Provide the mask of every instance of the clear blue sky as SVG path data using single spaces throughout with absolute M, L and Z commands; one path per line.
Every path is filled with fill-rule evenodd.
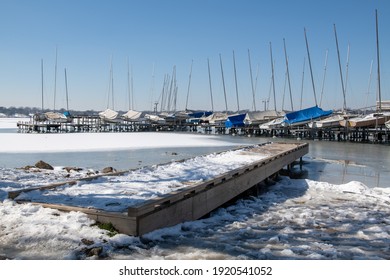
M 348 68 L 348 79 L 346 85 L 347 107 L 357 108 L 375 104 L 377 89 L 375 19 L 375 8 L 379 16 L 380 54 L 382 99 L 390 99 L 390 33 L 390 0 L 329 0 L 325 1 L 299 0 L 291 1 L 233 0 L 112 0 L 106 1 L 84 0 L 0 0 L 0 106 L 41 106 L 41 59 L 44 63 L 44 108 L 54 109 L 55 56 L 58 49 L 57 69 L 56 108 L 65 107 L 65 88 L 64 69 L 67 68 L 69 100 L 70 109 L 84 110 L 88 109 L 103 110 L 107 107 L 110 79 L 110 64 L 111 58 L 113 67 L 115 110 L 128 110 L 127 69 L 127 57 L 132 70 L 134 101 L 134 110 L 150 110 L 161 94 L 165 74 L 172 75 L 173 67 L 176 67 L 178 91 L 177 110 L 185 109 L 191 62 L 193 66 L 188 108 L 197 109 L 211 109 L 207 58 L 210 62 L 212 86 L 215 110 L 225 110 L 225 104 L 219 57 L 222 57 L 228 106 L 228 110 L 237 110 L 236 93 L 233 62 L 233 49 L 235 53 L 240 109 L 253 109 L 248 54 L 250 49 L 253 80 L 257 77 L 256 96 L 256 109 L 263 109 L 264 100 L 271 94 L 270 108 L 273 108 L 273 94 L 270 90 L 271 76 L 270 42 L 272 43 L 275 77 L 276 107 L 282 109 L 283 95 L 285 91 L 284 109 L 290 110 L 289 92 L 285 85 L 286 70 L 283 43 L 285 37 L 288 54 L 294 109 L 299 109 L 302 89 L 303 93 L 303 107 L 315 106 L 304 34 L 306 28 L 318 105 L 320 103 L 326 51 L 328 50 L 328 59 L 321 107 L 325 109 L 342 108 L 343 101 L 333 24 L 336 24 L 344 80 Z M 373 64 L 372 80 L 369 88 L 371 60 Z M 302 88 L 303 64 L 306 56 L 306 64 Z M 347 68 L 347 56 L 348 44 L 350 48 L 349 64 Z

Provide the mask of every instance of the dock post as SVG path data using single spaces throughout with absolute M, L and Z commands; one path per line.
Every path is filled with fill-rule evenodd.
M 303 159 L 304 158 L 300 157 L 299 166 L 300 164 L 300 169 L 302 172 L 303 163 Z

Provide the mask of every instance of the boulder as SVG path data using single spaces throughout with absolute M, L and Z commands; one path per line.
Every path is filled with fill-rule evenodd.
M 31 169 L 36 168 L 35 166 L 28 165 L 22 168 L 23 169 L 27 171 Z
M 35 168 L 36 167 L 40 169 L 54 170 L 52 169 L 54 169 L 53 166 L 52 166 L 49 164 L 41 160 L 39 161 L 35 164 Z
M 102 255 L 103 251 L 103 247 L 99 246 L 99 247 L 87 248 L 86 247 L 85 252 L 88 257 L 94 257 L 92 256 L 100 257 Z
M 77 172 L 82 171 L 82 168 L 74 167 L 63 167 L 63 170 L 66 170 L 69 174 L 72 170 L 73 171 Z
M 117 171 L 112 167 L 106 167 L 100 172 L 105 173 L 111 173 Z

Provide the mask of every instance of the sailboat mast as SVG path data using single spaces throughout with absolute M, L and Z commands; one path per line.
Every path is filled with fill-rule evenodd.
M 375 10 L 376 18 L 376 36 L 377 54 L 377 66 L 378 84 L 378 90 L 379 104 L 378 111 L 380 112 L 382 111 L 381 100 L 381 92 L 380 75 L 380 62 L 379 45 L 379 39 L 378 22 L 378 15 L 377 10 Z
M 164 78 L 163 89 L 162 87 L 161 97 L 160 112 L 164 112 L 162 111 L 166 109 L 165 108 L 166 96 L 165 97 L 167 90 L 167 86 L 169 82 L 168 79 L 169 81 L 169 75 L 167 74 L 165 74 Z
M 272 51 L 272 46 L 270 41 L 270 55 L 271 59 L 272 75 L 272 85 L 273 89 L 274 103 L 274 109 L 276 112 L 276 97 L 275 90 L 274 73 L 274 67 Z
M 237 103 L 237 108 L 238 112 L 240 111 L 239 100 L 238 92 L 238 88 L 237 75 L 236 70 L 235 53 L 233 49 L 233 62 L 234 68 L 235 84 L 236 93 Z
M 304 58 L 303 67 L 302 76 L 301 89 L 300 104 L 300 111 L 302 108 L 303 97 L 304 81 L 305 65 L 305 56 Z
M 172 94 L 173 90 L 174 76 L 174 69 L 176 68 L 173 68 L 171 80 L 169 86 L 169 91 L 167 101 L 168 101 L 167 108 L 167 109 L 168 114 L 171 110 Z
M 189 80 L 188 84 L 187 93 L 186 102 L 185 109 L 187 112 L 188 106 L 188 102 L 190 90 L 191 79 L 192 73 L 193 64 L 193 60 L 192 60 L 190 69 Z
M 153 63 L 152 68 L 152 75 L 150 91 L 150 96 L 151 106 L 153 106 L 154 98 L 154 91 L 155 75 L 155 63 Z M 160 108 L 162 108 L 162 106 L 160 103 Z
M 255 92 L 253 82 L 252 67 L 251 60 L 250 51 L 248 48 L 248 56 L 249 66 L 251 82 L 252 95 L 253 101 L 253 105 L 254 111 L 256 111 L 255 94 Z
M 346 71 L 345 86 L 345 107 L 346 105 L 346 100 L 347 88 L 348 82 L 349 66 L 349 62 L 350 50 L 350 46 L 348 43 L 347 56 Z
M 370 93 L 371 82 L 372 78 L 373 62 L 373 60 L 371 61 L 370 70 L 369 78 L 368 87 L 366 101 L 365 107 L 366 107 L 367 110 L 368 102 L 368 97 Z
M 304 27 L 304 32 L 306 44 L 307 51 L 309 63 L 311 78 L 313 91 L 314 95 L 315 103 L 316 107 L 318 105 L 317 100 L 315 88 L 313 75 L 312 70 L 310 55 L 308 43 L 306 32 L 306 30 Z
M 173 112 L 176 112 L 177 106 L 176 108 L 177 102 L 177 97 L 178 89 L 176 75 L 176 66 L 174 66 L 174 72 L 173 89 Z
M 56 106 L 56 89 L 57 73 L 57 46 L 56 48 L 55 63 L 55 70 L 54 85 L 54 105 L 53 109 L 55 112 Z
M 327 65 L 328 57 L 328 50 L 327 48 L 325 56 L 324 73 L 323 77 L 321 90 L 320 101 L 320 108 L 322 105 L 322 101 L 324 89 L 325 80 L 326 76 Z
M 129 110 L 132 109 L 131 95 L 130 84 L 130 74 L 129 59 L 127 56 L 127 81 L 128 97 L 128 108 Z
M 111 72 L 112 88 L 112 109 L 115 110 L 114 105 L 115 107 L 114 102 L 114 83 L 113 72 L 113 68 L 111 63 Z
M 223 87 L 225 102 L 226 114 L 228 111 L 227 100 L 226 91 L 224 77 L 223 68 L 221 54 L 219 54 L 220 60 L 221 73 L 222 77 Z
M 286 63 L 287 75 L 289 90 L 291 106 L 291 110 L 294 111 L 293 104 L 292 95 L 291 86 L 289 70 L 288 58 L 287 54 L 286 47 L 285 39 L 283 37 L 284 46 L 284 50 Z
M 131 108 L 132 110 L 135 109 L 134 100 L 134 88 L 133 73 L 133 68 L 131 65 L 130 69 L 131 81 L 130 80 L 131 86 Z
M 44 91 L 43 87 L 44 89 L 43 73 L 43 59 L 41 59 L 41 99 L 42 105 L 41 103 L 42 113 L 44 110 Z
M 209 84 L 210 91 L 211 101 L 211 105 L 213 113 L 214 111 L 213 96 L 212 92 L 212 88 L 211 77 L 210 68 L 209 59 L 207 59 L 208 67 Z
M 68 88 L 67 77 L 67 73 L 66 68 L 64 69 L 65 75 L 65 79 L 66 95 L 66 105 L 67 111 L 69 111 L 68 96 Z
M 343 97 L 344 101 L 343 104 L 343 113 L 346 109 L 346 98 L 344 82 L 342 74 L 341 62 L 340 58 L 339 47 L 338 42 L 336 29 L 336 25 L 334 23 L 334 30 L 336 45 L 338 57 L 338 61 L 339 65 L 340 76 L 342 88 Z

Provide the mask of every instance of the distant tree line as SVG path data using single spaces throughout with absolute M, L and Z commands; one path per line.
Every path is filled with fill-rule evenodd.
M 18 116 L 27 116 L 32 115 L 36 113 L 41 113 L 42 109 L 41 108 L 33 107 L 4 107 L 0 106 L 0 114 L 3 114 L 9 117 Z M 85 114 L 91 115 L 98 114 L 98 111 L 92 110 L 80 111 L 74 110 L 70 110 L 70 113 L 74 115 Z M 65 112 L 66 110 L 62 108 L 63 109 L 55 110 L 58 112 Z M 48 112 L 52 110 L 46 109 L 42 112 Z

